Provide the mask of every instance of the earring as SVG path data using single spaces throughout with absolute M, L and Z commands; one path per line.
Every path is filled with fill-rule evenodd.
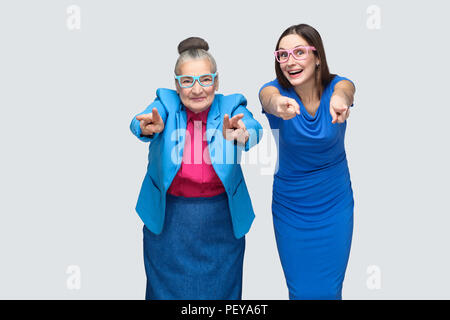
M 316 68 L 319 68 L 320 66 L 320 64 L 316 64 Z

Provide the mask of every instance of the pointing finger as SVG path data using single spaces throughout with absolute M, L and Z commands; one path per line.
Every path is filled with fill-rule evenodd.
M 143 115 L 136 116 L 136 119 L 140 121 L 146 125 L 147 124 L 152 122 L 152 118 L 153 118 L 152 114 L 141 114 Z
M 146 114 L 143 114 L 136 116 L 136 119 L 139 121 L 149 118 L 147 117 L 150 115 Z
M 224 116 L 223 127 L 225 128 L 229 128 L 230 126 L 229 121 L 230 123 L 229 116 L 230 115 L 226 114 Z
M 241 120 L 242 119 L 238 120 L 237 124 L 238 128 L 245 130 L 246 130 L 246 127 L 243 121 Z
M 152 111 L 152 116 L 153 122 L 162 122 L 162 119 L 158 112 L 157 108 L 153 108 Z
M 231 126 L 233 127 L 237 127 L 238 120 L 239 122 L 244 116 L 244 114 L 242 113 L 237 115 L 236 115 L 231 118 Z
M 298 103 L 293 99 L 289 99 L 289 104 L 294 108 L 295 112 L 295 113 L 299 115 L 300 113 L 300 108 Z
M 332 118 L 332 122 L 333 124 L 336 123 L 337 119 L 337 115 L 333 108 L 331 106 L 330 111 L 330 113 Z

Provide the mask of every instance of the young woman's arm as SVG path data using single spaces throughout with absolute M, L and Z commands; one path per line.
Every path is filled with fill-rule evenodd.
M 298 114 L 300 114 L 300 109 L 298 104 L 295 100 L 281 95 L 279 91 L 276 87 L 272 86 L 265 86 L 260 92 L 259 96 L 261 104 L 265 112 L 272 114 L 283 119 L 284 120 L 288 120 L 294 117 Z
M 267 86 L 262 89 L 259 96 L 263 109 L 268 113 L 272 114 L 285 120 L 291 119 L 300 113 L 298 103 L 293 99 L 282 96 L 277 88 L 273 86 Z M 330 102 L 330 112 L 332 116 L 332 121 L 333 123 L 337 122 L 342 123 L 348 118 L 350 112 L 348 107 L 352 106 L 354 101 L 355 88 L 351 81 L 346 80 L 342 80 L 336 83 Z
M 330 100 L 330 113 L 332 117 L 332 123 L 343 123 L 349 117 L 350 111 L 350 106 L 352 106 L 354 101 L 355 88 L 352 82 L 347 80 L 342 80 L 337 82 Z

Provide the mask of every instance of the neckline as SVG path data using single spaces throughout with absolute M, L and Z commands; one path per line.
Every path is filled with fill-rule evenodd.
M 314 116 L 309 113 L 301 100 L 299 96 L 293 88 L 292 89 L 294 96 L 295 94 L 296 99 L 299 104 L 300 108 L 300 111 L 301 115 L 302 115 L 309 120 L 314 120 L 318 118 L 319 113 L 322 108 L 321 108 L 323 100 L 323 96 L 324 92 L 322 92 L 322 94 L 320 98 L 319 106 L 318 106 Z
M 328 84 L 321 93 L 319 105 L 313 117 L 307 110 L 300 98 L 300 97 L 295 90 L 294 87 L 292 87 L 290 88 L 297 101 L 299 102 L 301 116 L 302 114 L 306 119 L 310 120 L 314 120 L 318 118 L 319 113 L 322 108 L 324 94 L 327 88 L 328 88 Z
M 321 110 L 322 99 L 322 97 L 319 102 L 319 104 L 315 112 L 314 116 L 309 113 L 309 112 L 304 105 L 300 99 L 299 99 L 301 106 L 302 109 L 301 112 L 307 115 L 310 119 L 314 119 L 317 118 L 320 108 Z

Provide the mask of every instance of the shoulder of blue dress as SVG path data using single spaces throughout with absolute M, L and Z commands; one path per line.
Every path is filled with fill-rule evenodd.
M 264 84 L 260 87 L 258 94 L 262 91 L 261 90 L 268 86 L 272 86 L 278 88 L 279 90 L 281 86 L 280 85 L 277 78 L 275 78 L 275 79 Z
M 333 83 L 334 85 L 339 82 L 343 80 L 352 81 L 346 77 L 342 76 L 336 74 L 330 83 Z
M 345 79 L 345 77 L 343 77 L 337 74 L 335 74 L 332 81 L 338 82 Z
M 336 84 L 338 82 L 341 80 L 343 80 L 345 79 L 339 76 L 340 75 L 335 74 L 331 80 L 324 89 L 324 91 L 333 91 Z

